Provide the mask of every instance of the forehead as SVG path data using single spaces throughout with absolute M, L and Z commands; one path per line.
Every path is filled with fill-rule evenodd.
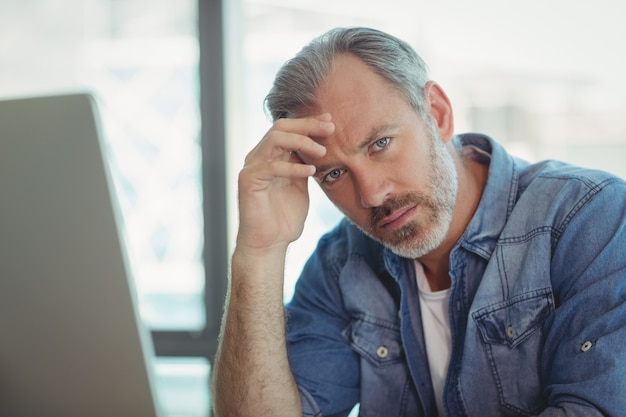
M 347 54 L 339 54 L 334 58 L 332 69 L 326 77 L 324 81 L 316 91 L 316 96 L 321 107 L 331 104 L 334 101 L 349 103 L 356 103 L 372 99 L 380 99 L 381 97 L 393 95 L 400 97 L 399 93 L 390 82 L 370 68 L 360 59 L 353 55 Z
M 355 136 L 354 140 L 361 140 L 372 131 L 393 124 L 398 124 L 400 119 L 416 117 L 416 113 L 396 88 L 387 80 L 368 67 L 365 63 L 355 56 L 343 54 L 336 57 L 334 63 L 333 68 L 316 92 L 318 106 L 315 110 L 316 114 L 329 113 L 336 127 L 334 136 Z

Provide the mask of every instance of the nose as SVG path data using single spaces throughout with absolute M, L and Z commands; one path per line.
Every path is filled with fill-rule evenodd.
M 361 205 L 365 208 L 370 208 L 380 206 L 391 193 L 391 184 L 383 173 L 374 171 L 364 171 L 366 172 L 357 173 L 353 172 L 355 186 L 357 195 L 360 200 Z

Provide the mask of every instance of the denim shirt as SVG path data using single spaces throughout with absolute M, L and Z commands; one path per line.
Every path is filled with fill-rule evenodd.
M 476 212 L 450 255 L 451 292 L 449 306 L 452 345 L 443 398 L 446 417 L 541 416 L 626 416 L 626 182 L 609 174 L 550 161 L 532 165 L 514 158 L 489 137 L 472 134 L 460 136 L 463 145 L 475 145 L 491 155 L 488 182 Z M 304 416 L 346 416 L 356 403 L 360 403 L 360 417 L 437 416 L 423 335 L 413 262 L 395 255 L 345 220 L 323 237 L 302 272 L 292 301 L 287 305 L 288 355 L 301 396 Z

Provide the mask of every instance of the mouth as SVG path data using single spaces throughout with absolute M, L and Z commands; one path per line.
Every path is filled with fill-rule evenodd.
M 405 225 L 411 218 L 417 209 L 417 205 L 413 205 L 411 206 L 407 206 L 396 211 L 390 215 L 382 219 L 379 223 L 379 227 L 388 230 L 395 230 Z

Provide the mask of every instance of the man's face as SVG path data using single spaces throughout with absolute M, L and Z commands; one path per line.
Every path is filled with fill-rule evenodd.
M 374 239 L 382 243 L 399 255 L 410 258 L 418 258 L 438 247 L 444 239 L 449 228 L 456 199 L 457 184 L 455 165 L 431 117 L 424 121 L 398 92 L 384 79 L 373 72 L 357 58 L 350 56 L 339 56 L 333 71 L 317 92 L 320 113 L 330 113 L 335 127 L 334 133 L 326 138 L 314 138 L 327 148 L 326 156 L 313 162 L 317 168 L 316 178 L 326 195 L 353 223 Z

